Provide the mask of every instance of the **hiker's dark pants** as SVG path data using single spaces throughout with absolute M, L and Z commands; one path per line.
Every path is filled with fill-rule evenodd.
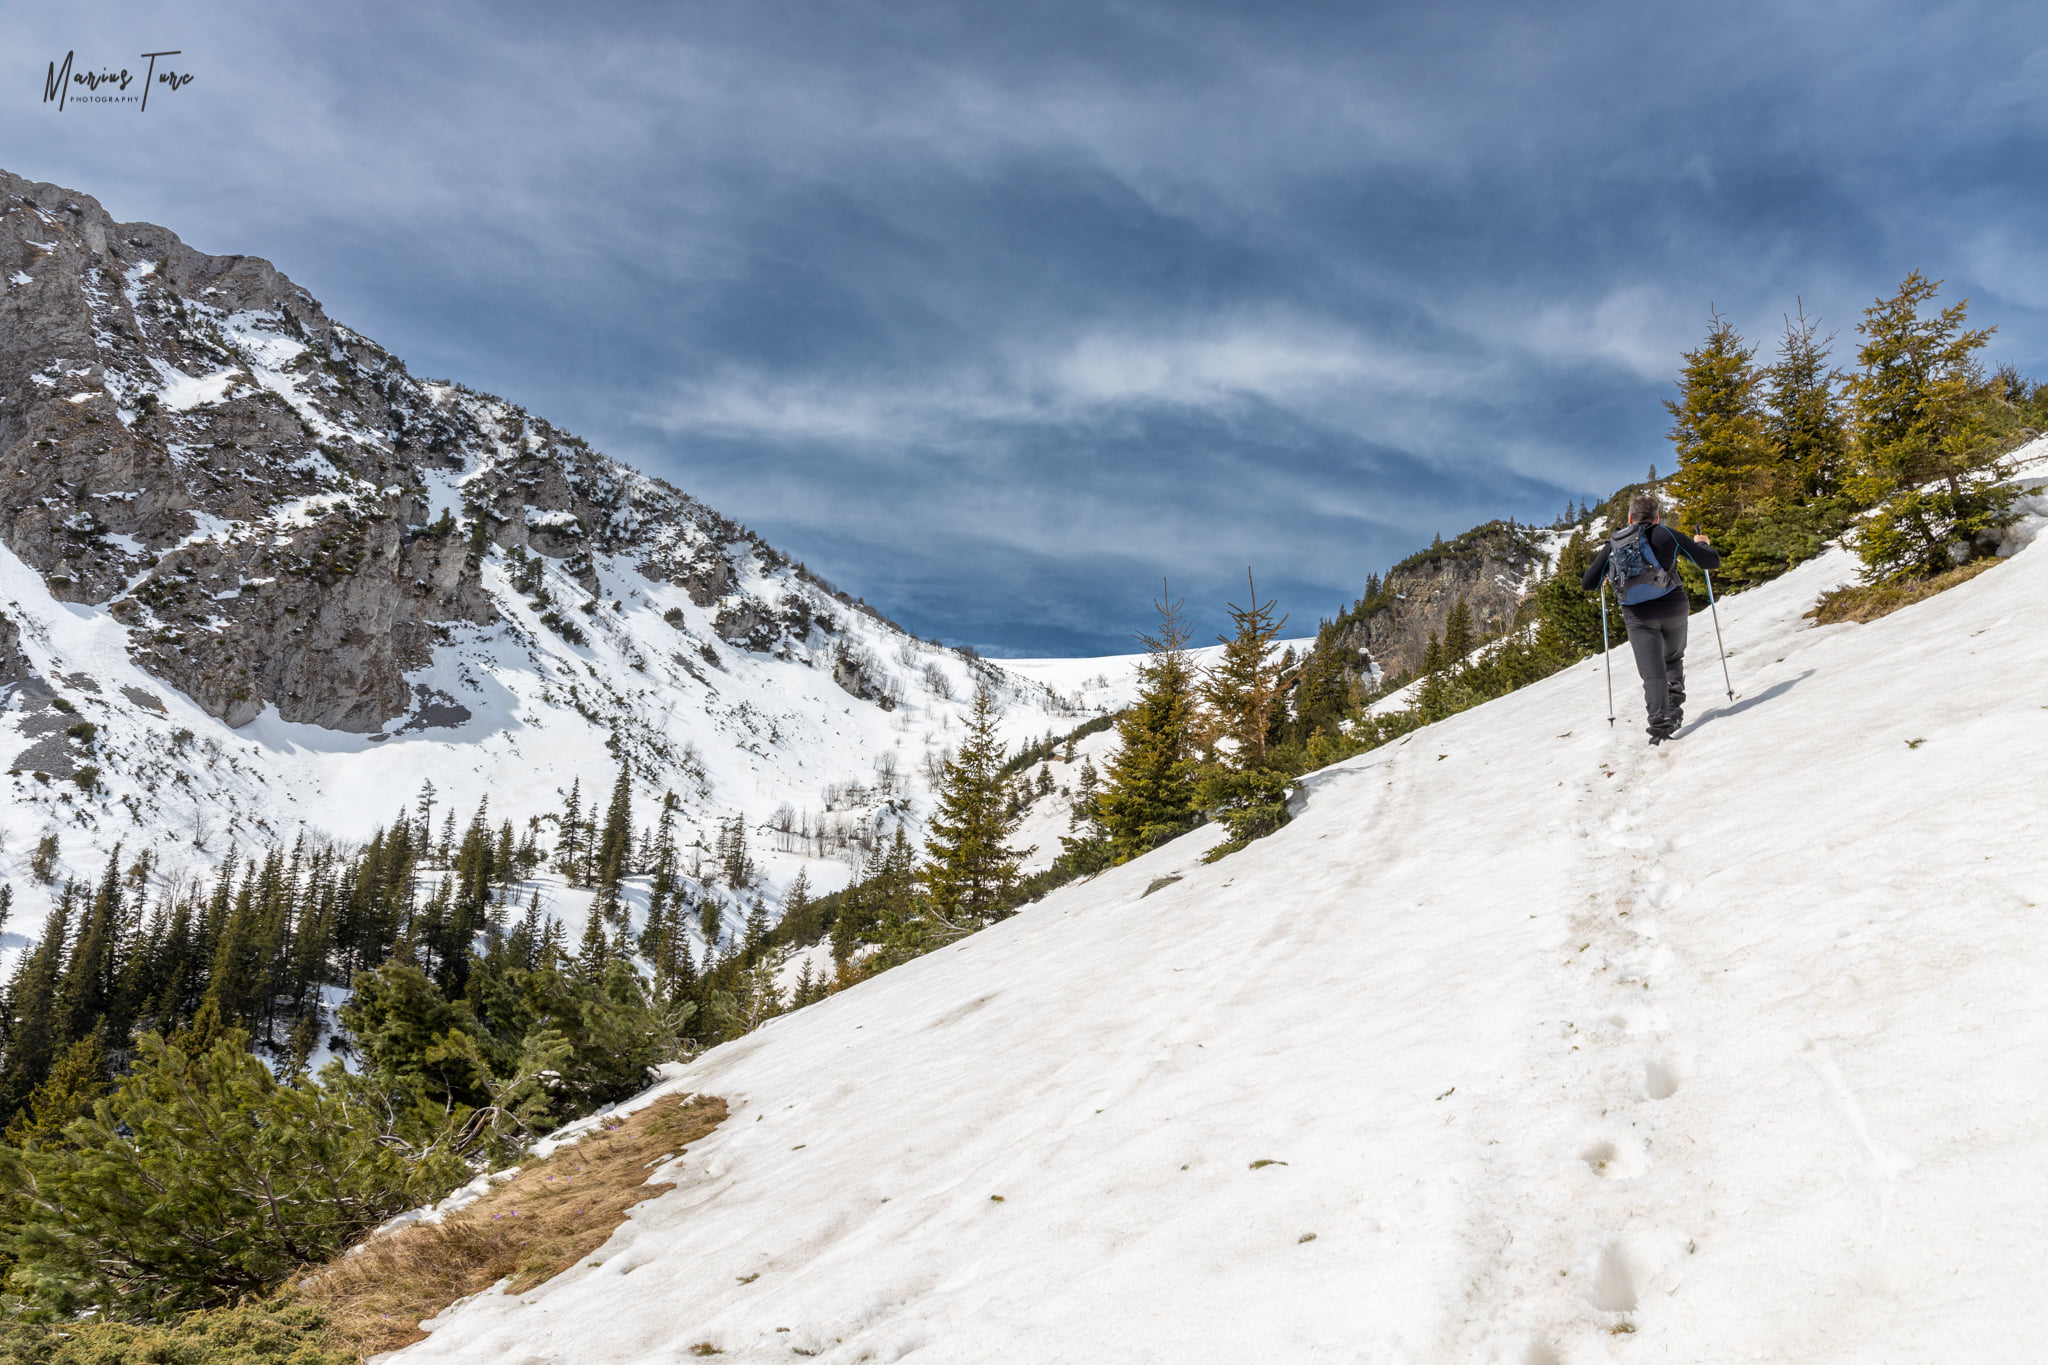
M 1644 621 L 1631 619 L 1627 623 L 1628 637 L 1643 683 L 1650 728 L 1676 728 L 1685 696 L 1683 676 L 1683 657 L 1686 646 L 1689 616 L 1679 615 L 1668 618 Z

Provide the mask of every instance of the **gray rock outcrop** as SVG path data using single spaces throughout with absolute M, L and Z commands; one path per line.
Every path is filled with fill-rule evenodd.
M 595 600 L 598 555 L 626 555 L 647 575 L 685 585 L 694 603 L 716 607 L 726 642 L 751 650 L 779 650 L 833 624 L 804 601 L 750 597 L 748 573 L 789 564 L 748 532 L 665 484 L 622 467 L 520 408 L 455 385 L 420 382 L 383 348 L 328 318 L 317 301 L 264 259 L 200 254 L 160 226 L 116 222 L 88 195 L 0 173 L 0 540 L 63 600 L 107 608 L 129 629 L 135 660 L 221 721 L 242 726 L 273 704 L 284 719 L 370 733 L 422 707 L 409 673 L 424 667 L 449 628 L 502 619 L 481 577 L 489 548 L 550 559 Z M 554 613 L 566 639 L 581 629 Z

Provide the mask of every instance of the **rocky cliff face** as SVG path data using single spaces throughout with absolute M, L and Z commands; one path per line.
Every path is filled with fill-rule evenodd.
M 1441 636 L 1454 603 L 1465 601 L 1476 633 L 1497 635 L 1515 620 L 1516 611 L 1554 555 L 1556 533 L 1494 521 L 1410 557 L 1391 569 L 1382 583 L 1339 619 L 1335 633 L 1320 647 L 1333 648 L 1362 673 L 1368 665 L 1388 677 L 1419 669 L 1431 634 Z
M 777 557 L 747 533 L 664 484 L 632 473 L 516 407 L 449 385 L 421 383 L 381 347 L 329 319 L 311 296 L 261 258 L 203 255 L 156 225 L 116 223 L 90 196 L 0 173 L 0 539 L 66 601 L 108 607 L 131 631 L 137 662 L 231 726 L 242 726 L 273 704 L 282 718 L 358 733 L 375 731 L 420 702 L 404 674 L 421 667 L 449 623 L 487 624 L 500 618 L 479 574 L 491 546 L 561 561 L 574 581 L 596 592 L 592 553 L 630 553 L 650 578 L 683 584 L 699 606 L 723 602 L 739 584 L 738 555 Z M 811 615 L 735 598 L 719 615 L 729 642 L 766 650 L 810 630 Z

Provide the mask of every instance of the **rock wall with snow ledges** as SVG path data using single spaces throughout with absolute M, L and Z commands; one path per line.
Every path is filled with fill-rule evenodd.
M 909 635 L 714 510 L 504 399 L 409 374 L 400 359 L 325 314 L 317 300 L 264 260 L 198 253 L 162 227 L 117 222 L 86 194 L 0 172 L 0 681 L 0 741 L 13 799 L 0 830 L 0 868 L 35 900 L 18 863 L 44 834 L 61 836 L 60 871 L 84 871 L 117 840 L 164 846 L 168 869 L 303 829 L 342 839 L 362 837 L 430 781 L 442 800 L 522 820 L 554 811 L 575 781 L 597 800 L 626 759 L 644 812 L 665 791 L 678 795 L 686 842 L 737 816 L 761 832 L 784 807 L 809 831 L 764 860 L 764 895 L 817 857 L 812 886 L 833 884 L 863 841 L 923 817 L 933 756 L 945 754 L 977 682 L 997 687 L 1018 737 L 1071 728 L 1086 712 L 1073 698 Z

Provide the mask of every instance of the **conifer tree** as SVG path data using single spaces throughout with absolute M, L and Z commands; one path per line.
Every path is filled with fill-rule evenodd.
M 1848 490 L 1861 504 L 1876 508 L 1857 535 L 1857 547 L 1872 582 L 1937 572 L 1988 549 L 1992 531 L 2008 523 L 2012 491 L 2001 486 L 2000 450 L 1985 411 L 1986 383 L 1974 356 L 1995 329 L 1967 330 L 1967 298 L 1931 315 L 1920 311 L 1934 300 L 1940 284 L 1913 271 L 1892 298 L 1876 300 L 1857 328 L 1866 340 L 1857 354 L 1861 369 L 1850 381 L 1857 437 L 1856 463 Z
M 1475 645 L 1470 609 L 1465 598 L 1461 595 L 1454 602 L 1447 616 L 1442 643 L 1443 664 L 1454 669 L 1460 666 Z
M 1837 375 L 1828 366 L 1833 335 L 1818 336 L 1819 319 L 1808 319 L 1801 304 L 1796 319 L 1788 316 L 1776 361 L 1764 372 L 1769 404 L 1765 431 L 1775 456 L 1798 495 L 1808 499 L 1825 498 L 1839 492 L 1849 443 L 1837 388 Z
M 8 1029 L 4 1073 L 0 1073 L 0 1116 L 10 1117 L 28 1103 L 32 1093 L 46 1078 L 57 1051 L 64 1043 L 56 993 L 62 977 L 74 901 L 69 884 L 59 897 L 35 947 L 23 956 L 7 989 Z
M 587 972 L 601 971 L 611 956 L 611 941 L 607 929 L 607 909 L 604 896 L 593 897 L 578 951 L 579 965 Z
M 744 928 L 744 953 L 750 957 L 757 953 L 766 939 L 770 928 L 765 902 L 757 898 L 750 905 Z
M 901 824 L 897 826 L 890 841 L 878 844 L 868 860 L 868 875 L 859 887 L 860 895 L 852 909 L 855 922 L 882 950 L 865 965 L 870 969 L 880 969 L 906 961 L 972 930 L 973 925 L 962 925 L 933 916 L 923 888 L 919 855 L 911 845 Z M 840 957 L 840 939 L 835 925 L 834 948 L 842 984 L 850 984 L 855 975 L 849 961 L 851 950 Z
M 1679 465 L 1667 488 L 1692 526 L 1723 535 L 1738 518 L 1782 491 L 1778 469 L 1766 438 L 1758 391 L 1762 378 L 1753 363 L 1754 348 L 1745 346 L 1730 322 L 1715 313 L 1705 343 L 1685 353 L 1679 381 L 1680 399 L 1664 404 L 1674 420 L 1669 433 Z
M 548 918 L 538 956 L 540 967 L 558 969 L 570 960 L 566 927 L 560 919 Z
M 432 831 L 431 816 L 435 802 L 436 790 L 431 780 L 423 780 L 420 792 L 417 799 L 418 815 L 417 831 L 412 840 L 416 847 L 425 848 L 431 843 Z
M 101 1032 L 97 1028 L 70 1045 L 58 1058 L 45 1079 L 33 1092 L 26 1107 L 6 1126 L 5 1141 L 16 1148 L 43 1147 L 61 1141 L 62 1130 L 72 1121 L 91 1112 L 93 1103 L 109 1091 L 108 1062 Z
M 735 891 L 743 890 L 753 882 L 755 870 L 748 850 L 744 814 L 736 811 L 729 822 L 721 823 L 718 848 L 719 873 L 724 882 Z
M 153 944 L 146 979 L 151 992 L 140 1006 L 151 1030 L 168 1035 L 182 1026 L 197 1005 L 205 969 L 194 942 L 193 905 L 190 896 L 177 899 Z
M 541 964 L 542 948 L 548 934 L 541 909 L 539 888 L 535 887 L 531 894 L 524 915 L 510 937 L 509 945 L 514 961 L 527 970 L 537 969 Z
M 143 1039 L 139 1064 L 117 1092 L 69 1128 L 64 1142 L 26 1149 L 0 1146 L 0 1193 L 16 1216 L 0 1236 L 16 1263 L 11 1284 L 64 1316 L 90 1308 L 118 1317 L 164 1316 L 268 1290 L 296 1269 L 331 1257 L 391 1214 L 432 1201 L 471 1175 L 455 1142 L 418 1127 L 398 1133 L 356 1085 L 338 1094 L 307 1082 L 279 1083 L 237 1035 L 196 1056 L 152 1036 Z
M 1207 706 L 1211 741 L 1229 743 L 1231 766 L 1248 771 L 1263 770 L 1267 765 L 1270 731 L 1280 695 L 1281 667 L 1271 658 L 1273 642 L 1288 618 L 1275 615 L 1276 601 L 1258 602 L 1255 583 L 1248 568 L 1249 606 L 1227 605 L 1235 630 L 1231 635 L 1217 637 L 1223 653 L 1202 679 L 1201 697 Z
M 369 1067 L 395 1080 L 421 1083 L 435 1102 L 480 1106 L 489 1102 L 486 1071 L 474 1043 L 481 1030 L 467 1001 L 452 1001 L 416 966 L 395 960 L 372 972 L 361 973 L 351 982 L 352 994 L 340 1016 Z
M 579 777 L 572 781 L 572 788 L 566 799 L 559 821 L 560 836 L 557 849 L 559 873 L 573 885 L 580 881 L 582 824 L 580 781 Z
M 675 891 L 676 853 L 674 838 L 674 819 L 679 803 L 672 791 L 665 791 L 662 798 L 660 814 L 647 855 L 653 873 L 650 889 L 650 903 L 664 902 Z
M 1002 768 L 1004 752 L 997 730 L 1000 715 L 995 694 L 985 683 L 977 686 L 958 753 L 945 766 L 935 795 L 936 807 L 928 828 L 925 863 L 919 875 L 933 918 L 943 934 L 958 936 L 1004 913 L 1023 853 L 1005 846 L 1016 819 L 1007 813 Z
M 1218 638 L 1224 646 L 1221 657 L 1205 674 L 1202 685 L 1210 758 L 1201 768 L 1196 793 L 1198 801 L 1229 826 L 1233 838 L 1207 855 L 1212 860 L 1278 828 L 1286 820 L 1286 796 L 1294 781 L 1276 761 L 1269 740 L 1281 697 L 1281 669 L 1271 657 L 1272 642 L 1288 618 L 1274 615 L 1275 601 L 1260 602 L 1248 569 L 1249 606 L 1228 605 L 1235 632 Z
M 118 862 L 120 848 L 117 844 L 96 893 L 87 905 L 57 995 L 58 1032 L 65 1039 L 80 1039 L 97 1027 L 114 1002 L 123 911 Z
M 1193 772 L 1198 754 L 1198 672 L 1185 651 L 1191 632 L 1183 616 L 1183 601 L 1165 596 L 1154 601 L 1161 620 L 1153 633 L 1137 633 L 1148 654 L 1137 670 L 1138 698 L 1116 721 L 1121 745 L 1107 763 L 1102 786 L 1092 807 L 1108 838 L 1113 861 L 1123 862 L 1185 831 L 1195 823 L 1198 811 Z
M 748 968 L 744 974 L 739 999 L 738 1023 L 742 1033 L 749 1032 L 784 1011 L 785 1005 L 776 979 L 778 970 L 770 959 L 763 958 Z
M 687 997 L 696 979 L 682 912 L 684 907 L 679 898 L 670 898 L 663 913 L 650 924 L 659 926 L 654 939 L 643 950 L 652 967 L 655 998 L 665 1006 L 672 1006 L 681 1002 Z
M 1292 695 L 1293 737 L 1304 740 L 1319 731 L 1335 731 L 1357 698 L 1355 676 L 1350 670 L 1358 656 L 1340 645 L 1342 628 L 1338 622 L 1325 621 L 1319 625 L 1317 643 L 1309 652 L 1297 674 Z
M 631 835 L 631 800 L 630 765 L 622 763 L 609 802 L 604 826 L 598 842 L 595 859 L 598 885 L 615 889 L 629 870 Z
M 810 891 L 807 868 L 800 868 L 784 895 L 784 920 L 800 919 L 814 899 Z
M 909 903 L 915 900 L 917 856 L 899 824 L 891 841 L 878 843 L 870 849 L 853 884 L 844 891 L 831 930 L 832 951 L 840 976 L 848 977 L 850 960 L 861 944 L 880 940 L 883 925 L 910 916 Z
M 1449 687 L 1445 676 L 1448 665 L 1448 652 L 1437 634 L 1433 631 L 1428 637 L 1421 667 L 1422 676 L 1415 692 L 1414 709 L 1427 724 L 1452 713 L 1448 702 Z

